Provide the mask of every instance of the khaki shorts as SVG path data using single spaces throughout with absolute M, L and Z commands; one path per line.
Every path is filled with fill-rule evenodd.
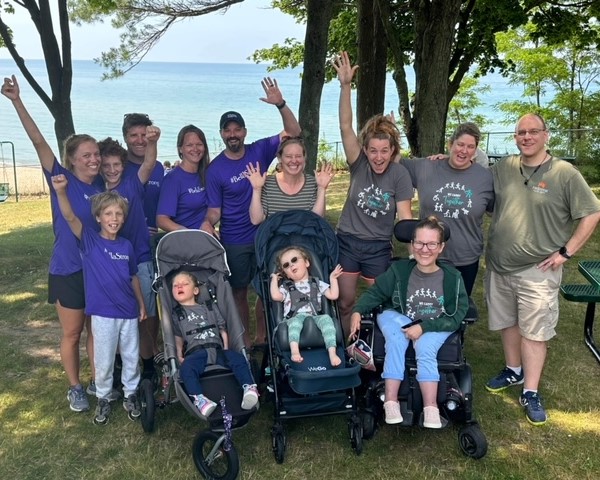
M 488 322 L 490 330 L 500 330 L 518 325 L 522 336 L 533 341 L 548 341 L 556 335 L 555 328 L 558 322 L 559 310 L 558 296 L 562 277 L 562 267 L 555 271 L 550 269 L 545 272 L 533 266 L 519 273 L 508 275 L 502 275 L 487 269 L 485 280 L 485 287 L 488 312 Z

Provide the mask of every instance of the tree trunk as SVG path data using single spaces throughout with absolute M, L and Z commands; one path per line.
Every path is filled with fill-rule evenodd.
M 358 131 L 372 115 L 383 113 L 385 101 L 385 90 L 387 63 L 387 53 L 388 43 L 379 11 L 378 3 L 371 0 L 358 0 L 357 5 L 358 28 L 357 43 L 357 62 L 360 67 L 357 73 L 357 102 L 356 113 Z
M 299 123 L 301 127 L 306 149 L 306 171 L 311 172 L 316 168 L 320 125 L 320 106 L 323 87 L 325 80 L 325 62 L 327 54 L 329 24 L 333 14 L 334 0 L 307 0 L 307 15 L 305 41 L 304 62 L 299 110 Z

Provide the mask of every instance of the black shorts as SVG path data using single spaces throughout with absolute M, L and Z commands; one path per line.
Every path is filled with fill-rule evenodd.
M 341 233 L 337 233 L 337 237 L 339 246 L 339 262 L 345 273 L 360 273 L 362 277 L 369 279 L 373 279 L 385 271 L 390 266 L 392 257 L 392 241 L 374 240 L 369 241 L 360 239 L 351 235 Z
M 245 244 L 243 245 L 228 245 L 224 246 L 227 257 L 227 261 L 231 274 L 229 281 L 232 288 L 237 289 L 245 288 L 249 285 L 256 274 L 257 270 L 257 264 L 254 244 Z
M 48 281 L 48 303 L 53 304 L 59 301 L 61 306 L 72 309 L 85 309 L 84 283 L 82 270 L 69 275 L 57 275 L 49 274 Z

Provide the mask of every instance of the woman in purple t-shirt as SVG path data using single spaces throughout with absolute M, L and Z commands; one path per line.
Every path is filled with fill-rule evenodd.
M 86 320 L 84 313 L 85 302 L 82 269 L 82 262 L 75 237 L 68 226 L 58 207 L 56 193 L 52 187 L 51 175 L 63 174 L 68 178 L 69 184 L 67 194 L 76 214 L 86 226 L 98 230 L 98 226 L 91 213 L 90 198 L 101 190 L 92 183 L 99 172 L 100 164 L 100 153 L 95 139 L 88 135 L 73 135 L 65 140 L 63 158 L 66 168 L 60 164 L 21 100 L 18 82 L 13 74 L 12 78 L 5 78 L 0 92 L 11 100 L 19 118 L 36 151 L 50 189 L 54 236 L 54 245 L 49 267 L 48 302 L 55 305 L 62 329 L 60 348 L 61 360 L 70 384 L 67 395 L 71 410 L 78 412 L 89 410 L 89 402 L 80 381 L 79 374 L 80 365 L 79 348 L 80 339 Z M 94 372 L 92 335 L 88 324 L 87 351 L 92 372 Z
M 177 148 L 181 163 L 170 171 L 164 178 L 157 208 L 157 226 L 167 232 L 183 229 L 199 229 L 207 211 L 207 202 L 205 184 L 205 173 L 210 161 L 205 134 L 202 130 L 193 125 L 187 125 L 180 130 L 177 140 Z

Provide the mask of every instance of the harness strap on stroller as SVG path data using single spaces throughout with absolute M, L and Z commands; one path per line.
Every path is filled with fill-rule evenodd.
M 200 343 L 188 350 L 187 347 L 187 343 L 184 345 L 185 357 L 201 349 L 207 350 L 207 364 L 215 364 L 216 362 L 218 352 L 223 349 L 220 343 L 212 341 L 208 339 L 204 340 L 196 338 Z M 191 330 L 185 332 L 186 337 L 207 331 L 214 330 L 217 337 L 220 335 L 218 327 L 212 314 L 209 315 L 207 319 L 207 325 L 197 327 Z M 186 310 L 180 305 L 178 304 L 173 308 L 180 322 L 182 323 L 188 321 L 188 316 Z M 210 313 L 212 313 L 212 309 L 210 309 Z
M 282 282 L 284 287 L 290 294 L 291 305 L 290 310 L 286 316 L 286 319 L 294 316 L 300 308 L 309 303 L 314 314 L 320 314 L 322 310 L 320 303 L 318 300 L 318 283 L 317 279 L 313 277 L 309 277 L 310 290 L 308 296 L 297 289 L 293 281 L 286 279 Z

